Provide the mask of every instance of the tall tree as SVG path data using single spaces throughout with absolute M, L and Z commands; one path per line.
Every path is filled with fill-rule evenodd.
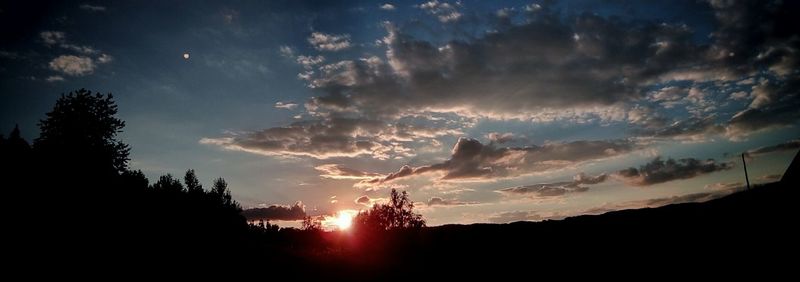
M 85 169 L 104 170 L 119 174 L 126 170 L 130 149 L 128 145 L 117 139 L 117 134 L 121 132 L 125 122 L 116 117 L 117 107 L 111 94 L 106 95 L 89 91 L 81 89 L 59 97 L 52 111 L 46 114 L 47 118 L 39 122 L 41 133 L 34 143 L 34 148 L 41 151 L 46 157 L 60 165 L 72 164 L 79 165 Z
M 201 184 L 197 178 L 194 169 L 190 169 L 186 171 L 184 178 L 184 183 L 186 187 L 187 191 L 190 195 L 200 195 L 204 193 L 203 188 Z
M 217 178 L 214 182 L 211 191 L 209 192 L 214 199 L 224 206 L 232 209 L 239 210 L 240 208 L 237 202 L 233 200 L 230 192 L 227 187 L 227 182 L 222 178 Z

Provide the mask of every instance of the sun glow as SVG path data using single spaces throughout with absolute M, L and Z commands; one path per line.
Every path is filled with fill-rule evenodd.
M 344 210 L 346 211 L 341 211 L 337 212 L 336 217 L 332 218 L 332 223 L 340 230 L 346 230 L 350 228 L 355 214 L 354 212 L 349 210 Z

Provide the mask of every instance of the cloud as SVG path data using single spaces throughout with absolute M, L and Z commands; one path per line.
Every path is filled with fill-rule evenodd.
M 729 190 L 734 189 L 741 188 L 745 185 L 741 182 L 717 182 L 719 183 L 714 183 L 705 185 L 704 187 L 705 189 L 716 190 Z
M 632 132 L 636 135 L 646 137 L 682 140 L 703 140 L 708 136 L 726 132 L 723 126 L 715 122 L 715 116 L 711 115 L 706 117 L 691 117 L 681 120 L 675 121 L 669 124 L 665 124 L 663 120 L 648 121 L 646 128 L 637 129 Z
M 380 174 L 370 173 L 364 172 L 347 167 L 341 164 L 325 164 L 323 165 L 317 166 L 314 168 L 322 173 L 320 177 L 332 179 L 367 179 L 374 178 Z
M 750 97 L 750 93 L 743 91 L 739 91 L 730 94 L 729 98 L 733 100 L 742 100 L 746 99 Z
M 478 204 L 478 202 L 471 201 L 469 202 L 461 201 L 453 199 L 444 199 L 440 197 L 432 197 L 426 202 L 427 206 L 456 206 L 471 205 Z
M 484 145 L 474 139 L 461 137 L 454 146 L 449 159 L 441 163 L 416 167 L 404 166 L 398 171 L 379 178 L 363 181 L 363 183 L 383 183 L 410 176 L 427 173 L 438 172 L 442 174 L 441 180 L 458 180 L 462 179 L 475 180 L 511 177 L 571 167 L 583 162 L 602 159 L 621 155 L 634 150 L 637 146 L 627 140 L 603 141 L 577 141 L 565 143 L 553 143 L 540 146 L 516 147 L 504 147 L 498 148 L 492 145 Z
M 490 142 L 498 144 L 502 144 L 512 142 L 514 138 L 514 134 L 512 133 L 503 133 L 491 132 L 486 135 L 486 137 Z
M 751 94 L 754 98 L 747 108 L 736 113 L 728 120 L 725 129 L 725 135 L 734 140 L 740 140 L 754 133 L 794 125 L 800 118 L 800 111 L 795 110 L 800 107 L 800 95 L 797 91 L 800 87 L 800 77 L 795 76 L 784 80 L 777 81 L 767 79 L 754 86 Z
M 313 67 L 314 66 L 319 64 L 325 61 L 325 57 L 321 56 L 322 55 L 312 56 L 304 56 L 302 55 L 297 57 L 295 61 L 306 69 L 312 69 Z
M 65 79 L 61 76 L 56 75 L 54 76 L 50 76 L 45 79 L 47 82 L 51 82 L 64 81 Z
M 96 67 L 96 65 L 91 57 L 68 55 L 62 55 L 52 60 L 49 64 L 49 68 L 52 70 L 61 72 L 67 75 L 74 76 L 81 76 L 92 73 Z
M 65 36 L 64 32 L 56 31 L 44 31 L 40 33 L 40 37 L 43 42 L 47 45 L 52 45 L 61 44 L 65 42 Z
M 98 6 L 87 4 L 83 4 L 79 6 L 80 8 L 80 9 L 92 12 L 102 12 L 106 11 L 106 7 L 102 6 Z
M 367 207 L 371 207 L 375 204 L 382 203 L 386 202 L 388 200 L 385 198 L 370 198 L 369 196 L 363 195 L 357 198 L 353 201 L 357 204 L 363 205 Z
M 646 186 L 681 179 L 687 179 L 714 172 L 733 168 L 733 163 L 717 163 L 712 158 L 704 161 L 691 158 L 687 158 L 676 160 L 670 158 L 666 161 L 662 161 L 660 157 L 656 157 L 654 160 L 638 168 L 631 167 L 617 172 L 615 176 L 627 183 L 638 186 Z
M 646 133 L 661 138 L 700 140 L 705 136 L 724 133 L 732 138 L 757 130 L 790 124 L 798 120 L 797 111 L 787 110 L 800 105 L 794 95 L 774 95 L 791 103 L 775 103 L 770 107 L 760 107 L 734 116 L 729 122 L 717 122 L 727 117 L 698 113 L 714 109 L 713 90 L 697 86 L 669 86 L 650 91 L 657 83 L 679 80 L 694 82 L 734 80 L 754 71 L 753 66 L 771 67 L 764 58 L 772 50 L 792 50 L 793 31 L 782 35 L 776 26 L 763 26 L 752 18 L 765 17 L 772 23 L 787 21 L 786 15 L 775 12 L 782 3 L 756 3 L 758 14 L 747 14 L 746 31 L 760 34 L 751 37 L 763 52 L 760 60 L 757 52 L 739 52 L 731 58 L 729 53 L 719 57 L 730 38 L 738 33 L 727 29 L 736 28 L 737 22 L 727 21 L 728 15 L 737 11 L 715 5 L 724 30 L 716 31 L 711 44 L 695 42 L 693 29 L 683 24 L 612 19 L 588 13 L 568 17 L 558 16 L 556 11 L 537 5 L 530 9 L 538 11 L 522 24 L 511 25 L 472 39 L 440 42 L 416 38 L 408 31 L 386 22 L 387 36 L 379 43 L 386 48 L 385 59 L 369 64 L 360 60 L 347 60 L 328 66 L 326 71 L 304 74 L 314 89 L 322 94 L 309 100 L 316 114 L 346 112 L 381 119 L 387 119 L 433 112 L 501 119 L 529 119 L 535 122 L 566 120 L 582 123 L 597 121 L 608 122 L 626 121 L 626 115 L 640 114 L 635 122 L 646 122 L 650 127 Z M 680 103 L 691 105 L 697 115 L 658 130 L 671 122 L 669 118 L 644 116 L 640 112 L 628 111 L 631 104 L 648 100 L 668 109 Z M 431 1 L 415 6 L 429 13 L 443 14 L 458 7 L 447 2 Z M 799 52 L 779 51 L 781 58 L 794 58 Z M 338 103 L 324 103 L 328 99 Z
M 306 215 L 305 208 L 302 202 L 297 202 L 293 205 L 273 205 L 268 207 L 245 209 L 247 210 L 242 211 L 242 215 L 249 221 L 260 220 L 302 220 Z
M 0 50 L 0 58 L 9 59 L 13 60 L 19 58 L 20 58 L 20 55 L 18 53 L 14 52 L 7 51 L 3 50 Z
M 66 39 L 66 35 L 64 32 L 56 31 L 42 31 L 39 35 L 43 43 L 49 47 L 53 46 L 57 46 L 64 49 L 83 54 L 95 54 L 99 52 L 99 51 L 89 46 L 78 45 L 69 43 L 67 43 Z
M 496 223 L 506 223 L 522 221 L 539 221 L 545 219 L 540 213 L 533 211 L 514 211 L 510 212 L 506 212 L 495 214 L 488 218 L 489 222 Z
M 295 56 L 295 51 L 292 47 L 284 45 L 283 45 L 279 47 L 279 54 L 284 57 L 289 58 L 294 58 Z
M 759 179 L 768 182 L 776 182 L 781 180 L 782 176 L 782 174 L 769 174 L 767 175 L 763 175 L 757 179 Z
M 580 173 L 574 177 L 573 181 L 527 185 L 501 189 L 496 191 L 505 195 L 512 196 L 521 195 L 534 198 L 558 197 L 563 196 L 569 193 L 584 192 L 588 191 L 589 187 L 581 185 L 586 184 L 597 184 L 605 181 L 607 178 L 607 174 L 602 174 L 595 176 L 589 176 L 583 173 Z
M 436 16 L 439 21 L 443 23 L 451 22 L 459 20 L 463 16 L 456 8 L 461 4 L 452 4 L 445 2 L 440 2 L 435 0 L 414 6 L 423 10 L 432 15 Z
M 378 159 L 401 158 L 416 155 L 406 146 L 421 138 L 428 138 L 461 133 L 457 130 L 420 126 L 402 123 L 388 124 L 384 121 L 354 118 L 337 118 L 297 122 L 285 127 L 276 127 L 253 132 L 246 132 L 218 138 L 202 138 L 199 143 L 219 146 L 226 149 L 247 152 L 269 156 L 305 156 L 320 159 L 325 159 L 333 157 L 355 157 L 365 155 Z
M 384 4 L 379 6 L 379 7 L 381 10 L 392 11 L 396 9 L 396 8 L 393 4 L 387 3 Z
M 791 151 L 800 149 L 800 139 L 793 139 L 795 140 L 790 140 L 783 143 L 767 146 L 761 147 L 754 149 L 749 150 L 745 153 L 750 156 L 757 156 L 772 153 L 774 152 Z
M 327 34 L 318 32 L 313 32 L 309 38 L 308 37 L 308 42 L 316 49 L 322 51 L 337 51 L 346 49 L 351 47 L 350 36 L 346 34 L 340 35 Z
M 542 9 L 542 7 L 540 4 L 532 3 L 533 4 L 526 5 L 525 4 L 524 9 L 529 12 L 534 12 L 538 11 Z
M 305 69 L 297 76 L 306 81 L 315 95 L 305 102 L 307 125 L 294 124 L 281 128 L 298 131 L 297 136 L 288 142 L 272 140 L 279 129 L 275 128 L 232 136 L 204 140 L 228 148 L 272 155 L 304 155 L 319 158 L 334 156 L 376 156 L 375 152 L 392 150 L 391 145 L 370 133 L 363 136 L 329 134 L 311 126 L 339 123 L 332 119 L 344 117 L 393 125 L 403 118 L 437 115 L 450 115 L 467 119 L 516 119 L 537 123 L 560 121 L 582 124 L 628 122 L 635 128 L 631 134 L 638 137 L 698 141 L 720 133 L 731 139 L 740 139 L 755 132 L 796 124 L 800 117 L 799 82 L 791 70 L 797 56 L 797 31 L 785 28 L 796 20 L 786 14 L 787 2 L 750 2 L 751 8 L 711 3 L 719 27 L 708 40 L 697 41 L 697 32 L 685 24 L 639 20 L 633 21 L 587 13 L 566 16 L 544 3 L 531 7 L 524 21 L 504 26 L 491 26 L 492 32 L 451 40 L 420 35 L 411 25 L 384 23 L 387 35 L 377 44 L 385 53 L 380 56 L 358 54 L 366 58 L 341 58 L 336 63 L 317 62 L 318 57 L 306 56 L 301 62 Z M 743 80 L 769 72 L 769 82 L 753 91 L 753 102 L 739 112 L 714 109 L 723 92 L 728 97 L 734 89 L 716 90 L 726 83 L 734 84 Z M 315 32 L 307 39 L 317 50 L 335 50 L 339 44 L 350 46 L 350 36 Z M 415 6 L 426 13 L 440 15 L 461 9 L 457 3 L 430 1 Z M 450 174 L 451 168 L 421 166 L 420 170 Z M 310 137 L 334 141 L 319 149 Z M 413 155 L 415 147 L 400 141 L 404 154 Z M 684 106 L 691 112 L 689 117 L 677 117 Z M 456 28 L 466 27 L 466 20 L 451 23 Z M 394 158 L 398 152 L 378 155 L 382 158 Z M 475 169 L 493 168 L 498 166 L 490 165 Z M 660 107 L 677 109 L 664 112 Z
M 104 64 L 109 63 L 113 61 L 113 57 L 107 54 L 102 54 L 97 58 L 97 62 L 100 64 Z
M 295 109 L 295 108 L 299 105 L 293 102 L 286 102 L 278 101 L 280 102 L 276 102 L 274 106 L 275 108 L 291 110 Z
M 516 118 L 544 121 L 572 118 L 582 121 L 598 120 L 622 120 L 626 116 L 622 104 L 641 98 L 641 86 L 657 76 L 681 65 L 696 62 L 699 47 L 691 42 L 689 29 L 679 25 L 654 24 L 643 27 L 618 22 L 587 14 L 574 19 L 576 23 L 548 20 L 535 20 L 468 41 L 449 41 L 441 44 L 415 38 L 391 24 L 386 24 L 387 35 L 382 42 L 386 49 L 386 63 L 370 66 L 354 60 L 349 80 L 314 87 L 328 96 L 335 96 L 347 91 L 348 104 L 357 105 L 356 110 L 367 114 L 380 113 L 388 116 L 407 115 L 420 112 L 445 112 L 501 119 Z M 669 52 L 659 52 L 651 44 L 659 40 L 668 40 L 674 43 Z M 326 74 L 319 73 L 319 80 L 331 81 Z M 583 39 L 577 41 L 572 37 L 576 34 L 584 34 Z M 441 4 L 426 4 L 422 7 L 437 7 Z
M 94 54 L 98 52 L 98 51 L 89 46 L 83 46 L 71 44 L 61 44 L 60 47 L 65 49 L 84 54 Z

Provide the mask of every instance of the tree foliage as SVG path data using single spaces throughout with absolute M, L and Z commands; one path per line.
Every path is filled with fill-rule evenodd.
M 191 195 L 198 195 L 203 193 L 203 189 L 202 185 L 197 178 L 197 177 L 194 170 L 190 169 L 186 171 L 184 178 L 184 182 L 187 192 Z
M 391 189 L 389 202 L 384 204 L 376 204 L 370 209 L 360 212 L 354 219 L 354 226 L 358 229 L 373 229 L 386 230 L 412 228 L 418 228 L 425 227 L 425 221 L 421 215 L 413 211 L 413 202 L 409 199 L 406 191 L 399 192 L 395 189 Z
M 117 107 L 111 94 L 106 95 L 81 89 L 59 97 L 52 111 L 46 114 L 46 119 L 40 120 L 39 125 L 41 131 L 39 138 L 35 140 L 34 146 L 60 165 L 72 163 L 79 163 L 86 168 L 95 170 L 101 168 L 119 174 L 123 173 L 127 168 L 129 158 L 130 146 L 116 139 L 117 135 L 125 125 L 124 121 L 116 117 Z
M 322 229 L 322 225 L 320 217 L 305 216 L 301 224 L 301 228 L 302 230 L 311 231 L 321 231 Z

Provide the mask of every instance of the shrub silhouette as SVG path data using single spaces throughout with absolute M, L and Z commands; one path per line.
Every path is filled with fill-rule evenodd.
M 412 201 L 408 199 L 408 193 L 405 191 L 399 192 L 393 188 L 390 193 L 390 198 L 388 203 L 384 204 L 376 204 L 370 209 L 360 212 L 353 220 L 353 225 L 356 230 L 389 230 L 396 229 L 419 228 L 425 227 L 425 221 L 420 213 L 414 213 L 413 208 L 414 206 Z

